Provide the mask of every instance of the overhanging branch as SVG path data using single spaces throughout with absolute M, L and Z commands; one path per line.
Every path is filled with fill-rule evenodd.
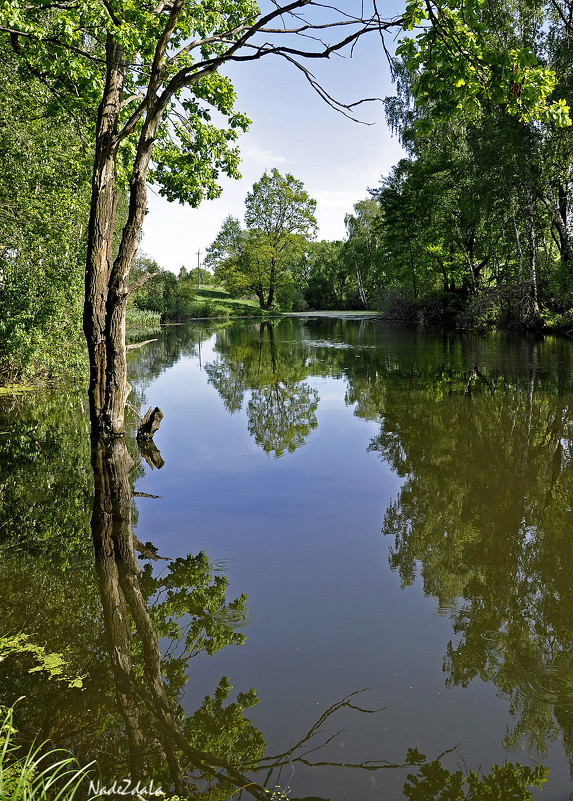
M 357 121 L 348 111 L 361 103 L 371 101 L 377 98 L 366 98 L 351 104 L 342 103 L 329 94 L 302 62 L 309 60 L 326 59 L 348 47 L 353 47 L 362 36 L 374 32 L 382 35 L 387 31 L 401 29 L 402 16 L 384 20 L 380 17 L 375 2 L 369 15 L 354 16 L 336 7 L 308 0 L 296 0 L 285 5 L 275 4 L 276 8 L 251 24 L 244 24 L 191 42 L 165 61 L 172 67 L 180 57 L 201 46 L 219 44 L 228 46 L 224 52 L 184 67 L 166 80 L 161 91 L 158 80 L 160 61 L 157 54 L 166 54 L 174 20 L 180 11 L 177 0 L 171 5 L 170 21 L 163 32 L 152 69 L 152 75 L 146 96 L 132 114 L 117 137 L 118 142 L 132 134 L 141 118 L 151 109 L 166 108 L 172 97 L 181 90 L 191 86 L 229 62 L 254 61 L 266 56 L 275 55 L 285 58 L 302 72 L 318 95 L 334 109 Z M 303 20 L 296 12 L 304 8 L 327 9 L 336 17 L 329 22 L 312 22 Z M 256 36 L 261 35 L 308 41 L 309 47 L 297 47 L 288 42 L 256 41 Z M 323 41 L 322 34 L 326 32 L 348 31 L 349 26 L 354 30 L 332 42 Z M 298 22 L 290 28 L 286 23 L 275 28 L 276 21 L 291 17 Z M 322 36 L 313 36 L 314 32 Z

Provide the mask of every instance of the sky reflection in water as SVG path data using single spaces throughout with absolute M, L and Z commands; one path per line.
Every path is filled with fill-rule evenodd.
M 433 757 L 457 746 L 445 762 L 451 770 L 463 760 L 471 770 L 509 761 L 549 766 L 551 776 L 542 798 L 555 801 L 568 797 L 573 749 L 573 662 L 571 513 L 573 410 L 571 347 L 566 341 L 457 334 L 431 334 L 387 327 L 376 321 L 320 320 L 171 329 L 130 359 L 135 402 L 159 404 L 166 416 L 155 440 L 165 464 L 152 470 L 134 454 L 136 490 L 160 498 L 136 498 L 135 533 L 141 543 L 151 542 L 161 556 L 184 559 L 203 550 L 216 576 L 223 568 L 229 581 L 228 600 L 246 593 L 248 611 L 213 606 L 212 625 L 236 622 L 247 643 L 191 658 L 182 706 L 190 716 L 226 674 L 238 692 L 255 686 L 261 701 L 246 714 L 264 736 L 269 753 L 286 752 L 336 701 L 367 687 L 358 704 L 383 710 L 371 716 L 342 706 L 326 722 L 324 739 L 341 728 L 345 731 L 311 761 L 404 763 L 409 748 Z M 32 547 L 26 534 L 21 578 L 4 587 L 11 628 L 40 632 L 40 608 L 60 609 L 65 599 L 81 609 L 88 643 L 101 641 L 98 607 L 81 600 L 82 577 L 57 589 L 62 597 L 41 602 L 26 589 L 63 556 Z M 293 787 L 292 795 L 356 799 L 401 798 L 407 770 L 365 771 L 306 767 L 298 762 L 280 776 Z M 89 456 L 85 449 L 67 468 L 65 433 L 53 442 L 55 501 L 74 480 L 76 499 L 89 496 Z M 32 458 L 25 428 L 36 414 L 30 409 L 4 415 L 2 430 L 22 426 L 24 449 L 1 443 L 12 476 L 25 475 L 37 464 L 36 493 L 48 468 Z M 8 482 L 1 511 L 7 517 L 28 507 Z M 40 523 L 48 530 L 76 521 L 78 542 L 87 521 L 61 506 L 66 523 Z M 73 616 L 50 629 L 69 639 L 78 619 Z M 77 644 L 76 667 L 93 671 L 93 658 Z M 12 676 L 2 683 L 5 698 L 23 688 Z M 63 711 L 67 695 L 50 690 L 53 705 Z M 20 522 L 23 532 L 39 528 L 31 519 Z M 38 451 L 47 454 L 48 426 Z M 153 563 L 156 578 L 168 563 Z M 149 569 L 142 588 L 153 589 Z M 53 496 L 42 490 L 46 511 Z M 60 587 L 55 566 L 52 588 Z M 30 729 L 39 724 L 30 710 Z
M 263 701 L 250 713 L 274 750 L 284 748 L 318 711 L 354 689 L 370 687 L 369 702 L 386 710 L 375 716 L 345 722 L 344 752 L 399 761 L 413 745 L 430 756 L 457 745 L 468 765 L 485 767 L 505 759 L 526 761 L 532 746 L 547 742 L 551 780 L 543 797 L 559 799 L 569 786 L 569 766 L 554 738 L 572 743 L 571 692 L 570 516 L 571 352 L 568 342 L 466 334 L 422 334 L 367 321 L 284 321 L 275 326 L 237 325 L 203 337 L 200 367 L 198 347 L 157 378 L 149 395 L 167 416 L 157 440 L 167 464 L 161 473 L 147 474 L 141 486 L 163 497 L 141 508 L 139 530 L 171 555 L 204 546 L 211 559 L 230 558 L 238 565 L 229 575 L 232 591 L 248 594 L 249 620 L 247 645 L 218 655 L 218 666 L 238 687 L 255 686 Z M 372 785 L 398 798 L 403 776 L 359 777 L 352 773 L 346 793 L 367 796 Z M 212 664 L 204 659 L 194 666 L 188 702 L 192 707 L 209 682 Z M 531 688 L 551 681 L 556 669 L 561 677 L 559 698 Z M 281 409 L 283 441 L 268 436 L 269 420 Z M 324 792 L 331 780 L 316 773 L 305 778 L 313 792 Z M 302 408 L 288 402 L 303 397 Z M 340 777 L 330 786 L 340 792 Z

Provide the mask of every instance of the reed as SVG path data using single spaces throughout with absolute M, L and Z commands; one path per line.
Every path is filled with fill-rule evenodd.
M 14 741 L 15 731 L 12 708 L 5 711 L 0 730 L 0 800 L 5 801 L 72 801 L 80 788 L 87 780 L 88 773 L 95 767 L 93 762 L 82 768 L 70 753 L 61 749 L 46 748 L 46 744 L 31 747 L 27 754 L 21 757 L 20 750 Z

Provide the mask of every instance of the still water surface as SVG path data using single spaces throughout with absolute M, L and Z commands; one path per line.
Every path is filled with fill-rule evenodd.
M 418 776 L 420 801 L 439 798 L 431 783 L 441 762 L 440 788 L 456 770 L 489 772 L 493 764 L 545 765 L 550 771 L 542 799 L 560 801 L 570 798 L 573 757 L 573 350 L 568 341 L 397 329 L 373 320 L 287 319 L 275 324 L 236 323 L 222 328 L 199 326 L 172 329 L 131 357 L 132 403 L 160 405 L 166 417 L 154 440 L 159 453 L 117 455 L 110 460 L 119 476 L 113 508 L 138 539 L 143 558 L 143 574 L 128 554 L 117 569 L 110 565 L 105 536 L 95 533 L 96 572 L 89 529 L 93 490 L 89 438 L 80 393 L 6 402 L 0 409 L 0 534 L 4 559 L 0 572 L 0 618 L 4 637 L 22 636 L 1 662 L 0 690 L 5 704 L 20 697 L 18 725 L 24 739 L 38 733 L 74 750 L 82 761 L 97 758 L 107 781 L 136 771 L 167 788 L 186 761 L 166 744 L 174 741 L 161 705 L 176 710 L 173 718 L 193 747 L 254 766 L 265 740 L 271 771 L 246 774 L 260 784 L 278 785 L 293 798 L 401 799 L 408 774 Z M 255 687 L 260 701 L 250 709 L 223 712 L 221 676 L 230 677 L 229 700 Z M 42 663 L 33 647 L 64 657 L 60 674 L 29 670 Z M 240 797 L 228 788 L 209 791 L 203 775 L 190 792 L 192 798 Z M 133 616 L 135 636 L 116 624 L 122 602 Z M 121 507 L 122 486 L 136 493 L 131 511 Z M 154 636 L 162 649 L 163 665 L 154 662 Z M 425 774 L 408 762 L 432 766 Z M 69 686 L 80 675 L 83 689 Z

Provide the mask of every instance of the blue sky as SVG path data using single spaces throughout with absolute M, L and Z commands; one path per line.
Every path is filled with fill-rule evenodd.
M 239 139 L 242 179 L 238 181 L 224 180 L 221 199 L 204 202 L 198 210 L 169 202 L 150 191 L 141 250 L 155 259 L 162 267 L 177 272 L 182 265 L 192 268 L 197 266 L 197 250 L 201 249 L 201 256 L 216 236 L 225 217 L 230 213 L 242 221 L 246 194 L 265 171 L 276 167 L 282 173 L 289 172 L 303 182 L 308 193 L 316 199 L 320 239 L 343 239 L 345 233 L 344 216 L 352 211 L 353 204 L 367 196 L 367 188 L 377 186 L 380 180 L 403 155 L 397 138 L 391 136 L 385 122 L 383 103 L 366 103 L 359 111 L 360 117 L 372 125 L 359 124 L 345 118 L 322 101 L 296 69 L 280 58 L 268 57 L 257 63 L 232 65 L 228 72 L 237 93 L 237 107 L 252 120 L 249 131 Z M 383 97 L 393 94 L 389 68 L 379 39 L 373 34 L 360 40 L 353 54 L 312 63 L 313 71 L 328 92 L 344 102 L 351 102 L 364 97 Z M 360 0 L 345 0 L 344 9 L 360 8 Z M 385 10 L 389 17 L 400 7 L 387 1 Z

